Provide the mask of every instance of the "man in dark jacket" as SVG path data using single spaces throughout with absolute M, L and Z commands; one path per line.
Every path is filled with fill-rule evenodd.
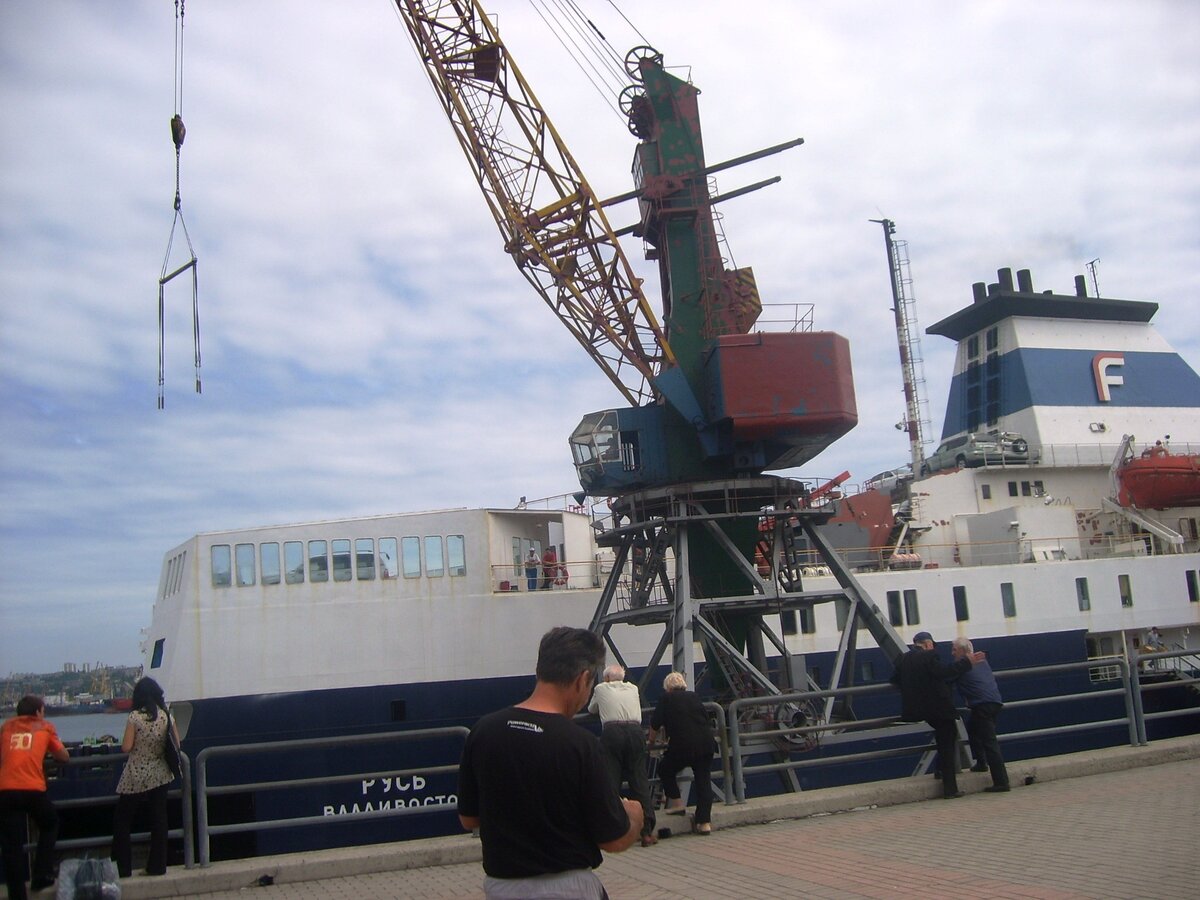
M 974 663 L 983 661 L 986 655 L 979 651 L 965 655 L 952 664 L 944 664 L 937 654 L 932 636 L 927 632 L 919 632 L 914 637 L 913 648 L 898 660 L 890 682 L 900 687 L 902 702 L 902 719 L 906 721 L 926 721 L 934 731 L 945 800 L 964 796 L 958 789 L 956 777 L 957 769 L 957 714 L 952 700 L 951 681 L 971 668 Z

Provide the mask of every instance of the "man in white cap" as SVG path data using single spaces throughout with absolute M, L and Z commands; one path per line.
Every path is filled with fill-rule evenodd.
M 911 649 L 898 660 L 890 682 L 900 687 L 902 702 L 902 719 L 906 721 L 926 721 L 934 731 L 945 799 L 954 799 L 963 796 L 957 785 L 957 714 L 953 703 L 950 681 L 986 658 L 983 652 L 968 653 L 949 665 L 943 663 L 935 650 L 935 644 L 930 633 L 923 631 L 914 636 Z

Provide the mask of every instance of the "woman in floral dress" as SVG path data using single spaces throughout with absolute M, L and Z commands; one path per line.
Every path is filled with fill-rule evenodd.
M 168 738 L 168 728 L 175 729 L 174 723 L 168 715 L 163 689 L 152 678 L 142 678 L 135 684 L 133 692 L 133 708 L 129 715 L 122 742 L 122 751 L 130 754 L 116 788 L 118 796 L 114 818 L 112 857 L 116 862 L 120 878 L 128 878 L 131 874 L 131 855 L 130 836 L 135 814 L 139 806 L 148 803 L 150 810 L 150 848 L 145 875 L 165 875 L 168 827 L 167 816 L 167 791 L 174 777 L 164 755 L 164 747 Z

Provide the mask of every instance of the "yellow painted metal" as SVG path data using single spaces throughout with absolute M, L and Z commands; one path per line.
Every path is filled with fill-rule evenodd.
M 394 0 L 503 237 L 504 246 L 522 274 L 633 406 L 656 400 L 653 381 L 661 369 L 676 364 L 663 332 L 594 192 L 507 51 L 492 21 L 477 0 Z

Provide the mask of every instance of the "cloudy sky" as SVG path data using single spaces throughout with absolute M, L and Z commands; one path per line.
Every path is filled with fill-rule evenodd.
M 55 671 L 65 662 L 135 663 L 165 551 L 198 531 L 449 506 L 503 506 L 576 489 L 565 438 L 584 412 L 619 404 L 617 394 L 515 270 L 389 0 L 294 3 L 194 0 L 187 4 L 182 207 L 199 262 L 204 394 L 192 393 L 191 289 L 175 284 L 167 291 L 166 410 L 156 409 L 157 282 L 173 217 L 174 6 L 171 2 L 11 0 L 0 5 L 0 674 Z M 922 329 L 969 302 L 971 282 L 994 280 L 997 267 L 1031 268 L 1036 288 L 1068 292 L 1094 258 L 1103 296 L 1160 302 L 1157 325 L 1194 366 L 1200 356 L 1200 4 L 1185 0 L 828 2 L 676 0 L 621 4 L 640 38 L 609 3 L 579 1 L 618 53 L 647 41 L 700 87 L 708 157 L 713 162 L 802 135 L 804 147 L 719 176 L 722 191 L 778 174 L 783 183 L 721 207 L 736 265 L 753 265 L 765 303 L 815 303 L 816 328 L 844 332 L 852 343 L 860 426 L 798 474 L 829 477 L 849 468 L 856 481 L 905 460 L 902 397 L 881 228 L 868 220 L 890 216 L 908 245 Z M 520 0 L 491 0 L 510 50 L 601 197 L 628 191 L 633 138 L 535 13 Z M 923 346 L 933 433 L 940 434 L 952 344 L 925 334 Z M 648 278 L 637 242 L 626 250 Z M 186 260 L 177 237 L 172 266 Z

